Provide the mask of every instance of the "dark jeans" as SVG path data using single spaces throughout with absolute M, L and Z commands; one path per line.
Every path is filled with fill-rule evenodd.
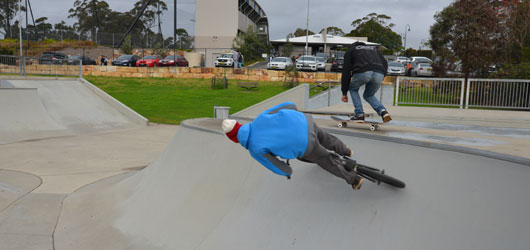
M 308 148 L 303 156 L 301 160 L 315 163 L 328 172 L 336 176 L 345 180 L 348 184 L 352 184 L 356 177 L 356 173 L 347 171 L 341 161 L 328 151 L 329 150 L 333 151 L 340 155 L 350 155 L 350 150 L 344 143 L 334 136 L 323 131 L 314 123 L 311 121 L 309 124 L 309 137 Z

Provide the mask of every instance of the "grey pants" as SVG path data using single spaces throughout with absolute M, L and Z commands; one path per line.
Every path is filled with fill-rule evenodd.
M 349 155 L 350 151 L 344 143 L 334 136 L 323 131 L 313 122 L 311 116 L 305 116 L 308 120 L 308 130 L 309 136 L 308 147 L 301 160 L 309 161 L 315 163 L 328 172 L 336 176 L 345 180 L 348 184 L 352 184 L 356 177 L 356 173 L 347 171 L 341 161 L 335 157 L 328 150 L 333 151 L 340 155 Z

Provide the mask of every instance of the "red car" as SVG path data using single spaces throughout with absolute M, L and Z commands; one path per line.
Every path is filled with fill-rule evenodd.
M 146 56 L 142 59 L 137 61 L 136 64 L 137 67 L 145 66 L 147 67 L 151 67 L 160 66 L 160 59 L 159 57 L 155 55 L 150 55 L 152 56 Z
M 171 66 L 188 67 L 189 65 L 188 61 L 182 56 L 176 55 L 178 56 L 171 55 L 169 56 L 160 61 L 160 66 Z

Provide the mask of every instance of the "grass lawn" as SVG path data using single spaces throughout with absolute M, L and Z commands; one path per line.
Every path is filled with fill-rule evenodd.
M 227 89 L 211 89 L 211 79 L 205 79 L 151 78 L 136 78 L 102 77 L 86 76 L 85 79 L 89 81 L 126 105 L 142 115 L 151 121 L 156 123 L 177 124 L 186 119 L 204 117 L 213 117 L 213 106 L 227 106 L 231 107 L 230 114 L 232 114 L 280 93 L 287 90 L 283 86 L 283 82 L 259 82 L 259 87 L 250 91 L 237 86 L 237 80 L 228 80 L 229 84 Z

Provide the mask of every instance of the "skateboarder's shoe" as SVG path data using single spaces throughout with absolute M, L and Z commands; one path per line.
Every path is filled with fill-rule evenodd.
M 355 122 L 356 121 L 362 122 L 366 119 L 365 118 L 364 114 L 359 114 L 361 115 L 356 115 L 350 118 L 350 120 Z
M 385 110 L 381 112 L 381 116 L 384 123 L 385 121 L 385 123 L 390 121 L 392 120 L 389 114 L 386 110 Z
M 364 179 L 358 176 L 357 175 L 353 183 L 352 184 L 352 188 L 355 190 L 359 190 L 361 187 Z

